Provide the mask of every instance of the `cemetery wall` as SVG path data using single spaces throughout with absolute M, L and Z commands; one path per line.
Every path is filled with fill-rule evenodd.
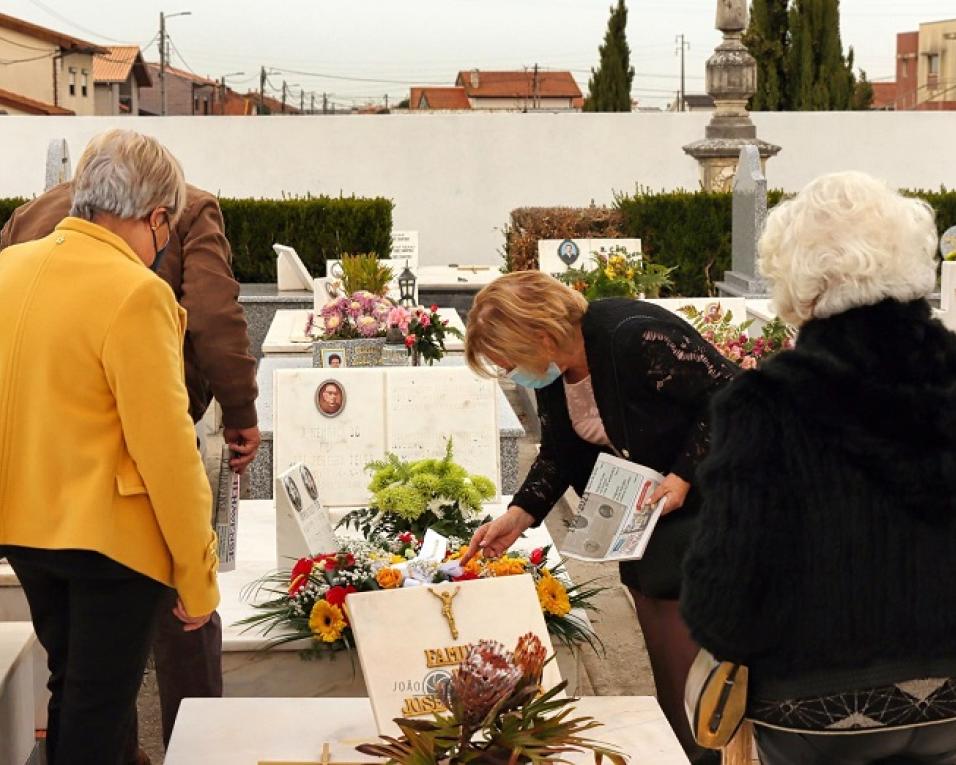
M 503 228 L 512 209 L 525 206 L 611 204 L 616 192 L 632 193 L 638 184 L 655 191 L 698 187 L 698 165 L 680 147 L 701 137 L 710 114 L 511 114 L 478 113 L 257 119 L 241 117 L 96 118 L 8 117 L 0 121 L 0 197 L 35 194 L 42 189 L 47 141 L 65 136 L 75 161 L 90 136 L 115 125 L 151 132 L 170 146 L 184 164 L 189 181 L 224 196 L 277 198 L 291 194 L 382 196 L 395 200 L 394 228 L 419 231 L 423 265 L 480 263 L 499 264 Z M 850 113 L 763 113 L 754 115 L 761 137 L 783 146 L 783 152 L 768 165 L 769 187 L 795 191 L 818 174 L 844 169 L 863 169 L 902 187 L 935 189 L 956 185 L 956 152 L 944 152 L 948 137 L 956 133 L 956 113 Z

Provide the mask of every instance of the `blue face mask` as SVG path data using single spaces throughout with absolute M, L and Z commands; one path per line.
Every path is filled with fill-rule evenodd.
M 547 387 L 560 377 L 562 373 L 556 364 L 552 361 L 543 375 L 537 377 L 521 370 L 517 367 L 507 374 L 508 379 L 521 386 L 533 389 L 539 389 Z

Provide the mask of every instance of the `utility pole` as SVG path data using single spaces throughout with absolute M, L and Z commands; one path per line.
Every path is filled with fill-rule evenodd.
M 283 114 L 286 112 L 287 88 L 287 84 L 285 80 L 283 80 L 282 85 L 282 105 L 281 110 Z
M 160 11 L 160 26 L 159 41 L 160 63 L 160 85 L 161 115 L 166 116 L 167 112 L 166 89 L 165 73 L 166 65 L 166 42 L 165 19 L 165 14 Z
M 384 102 L 386 111 L 388 110 L 389 106 L 389 96 L 386 92 L 384 99 Z
M 313 91 L 310 95 L 310 107 L 309 114 L 314 116 L 315 110 L 315 94 Z
M 538 78 L 539 67 L 536 62 L 533 69 L 533 84 L 532 89 L 533 93 L 532 104 L 532 109 L 535 110 L 539 109 L 539 76 Z
M 690 49 L 690 43 L 686 39 L 684 33 L 677 36 L 675 41 L 679 47 L 677 52 L 680 56 L 681 63 L 680 80 L 679 112 L 686 112 L 686 94 L 685 71 L 685 51 Z
M 323 102 L 322 111 L 323 114 L 328 114 L 328 98 L 327 93 L 323 92 L 322 97 L 322 104 Z
M 299 108 L 300 115 L 304 113 L 304 90 L 300 89 L 300 110 Z
M 260 72 L 259 102 L 259 107 L 258 114 L 261 115 L 265 113 L 264 102 L 264 93 L 266 78 L 266 70 L 264 66 L 262 66 Z

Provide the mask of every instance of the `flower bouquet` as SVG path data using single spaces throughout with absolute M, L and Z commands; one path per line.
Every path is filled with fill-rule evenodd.
M 678 310 L 688 318 L 704 339 L 711 343 L 724 357 L 734 362 L 744 369 L 754 369 L 762 362 L 779 352 L 793 347 L 795 331 L 777 318 L 765 324 L 760 337 L 751 337 L 747 331 L 753 323 L 752 319 L 737 326 L 732 321 L 732 312 L 723 312 L 719 303 L 715 302 L 702 311 L 692 306 L 684 307 Z
M 427 309 L 421 306 L 410 309 L 399 307 L 393 308 L 387 319 L 388 327 L 398 327 L 404 336 L 405 346 L 416 367 L 422 358 L 430 365 L 442 359 L 446 353 L 445 338 L 449 335 L 462 339 L 464 335 L 457 329 L 449 325 L 440 315 L 436 304 Z
M 547 565 L 548 548 L 536 549 L 529 554 L 509 553 L 497 559 L 485 560 L 479 556 L 462 566 L 460 560 L 466 549 L 460 541 L 451 540 L 444 561 L 417 558 L 423 541 L 408 531 L 373 544 L 363 541 L 345 541 L 341 551 L 298 560 L 290 570 L 276 572 L 250 585 L 243 593 L 260 612 L 238 623 L 249 628 L 260 627 L 272 646 L 302 640 L 312 641 L 304 652 L 305 657 L 352 649 L 352 634 L 343 604 L 351 593 L 426 585 L 450 581 L 461 582 L 479 578 L 530 574 L 533 578 L 545 621 L 551 634 L 570 647 L 586 643 L 596 650 L 602 645 L 587 623 L 572 613 L 574 608 L 595 611 L 594 598 L 602 589 L 589 582 L 579 585 L 572 585 L 562 564 Z M 264 592 L 266 600 L 258 599 Z
M 387 328 L 387 320 L 393 305 L 386 299 L 365 291 L 358 291 L 347 297 L 341 297 L 325 305 L 320 312 L 322 322 L 313 322 L 313 332 L 319 332 L 319 340 L 341 340 L 383 337 Z
M 439 696 L 449 713 L 435 715 L 433 720 L 395 719 L 403 735 L 399 738 L 383 736 L 381 742 L 359 745 L 358 751 L 401 765 L 426 765 L 472 763 L 507 765 L 566 761 L 564 757 L 571 753 L 592 752 L 597 762 L 606 757 L 617 765 L 624 765 L 624 754 L 583 735 L 602 725 L 591 717 L 573 717 L 575 699 L 560 697 L 566 682 L 546 691 L 541 685 L 546 653 L 539 639 L 530 633 L 520 637 L 513 653 L 497 642 L 484 640 L 471 647 L 465 660 L 439 687 Z
M 558 277 L 564 283 L 583 294 L 589 300 L 613 297 L 641 297 L 656 298 L 660 296 L 662 290 L 672 286 L 670 275 L 675 269 L 652 263 L 638 253 L 630 253 L 623 247 L 614 247 L 607 253 L 593 253 L 594 267 L 590 269 L 582 268 L 567 270 Z
M 484 476 L 472 475 L 453 461 L 453 444 L 449 439 L 444 458 L 406 461 L 393 454 L 380 461 L 370 463 L 366 468 L 373 475 L 370 484 L 371 500 L 369 508 L 349 512 L 339 523 L 339 527 L 355 527 L 367 539 L 374 542 L 378 537 L 395 535 L 407 531 L 420 538 L 430 528 L 444 536 L 468 539 L 486 519 L 481 516 L 483 502 L 491 499 L 497 493 L 493 482 Z

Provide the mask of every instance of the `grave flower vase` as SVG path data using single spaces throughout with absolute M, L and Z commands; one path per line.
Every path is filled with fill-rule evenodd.
M 320 368 L 365 367 L 374 367 L 382 365 L 382 354 L 385 344 L 385 337 L 369 338 L 318 340 L 313 345 L 313 367 Z

